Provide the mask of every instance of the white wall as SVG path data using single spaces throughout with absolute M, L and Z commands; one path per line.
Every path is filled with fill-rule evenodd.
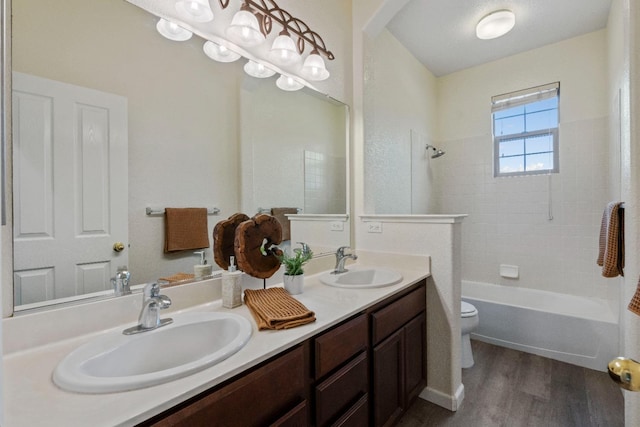
M 463 224 L 463 280 L 469 280 L 533 288 L 571 294 L 616 299 L 618 294 L 616 283 L 602 278 L 595 261 L 597 257 L 599 229 L 602 211 L 607 202 L 618 197 L 609 192 L 608 101 L 606 31 L 602 30 L 451 74 L 439 79 L 439 142 L 448 153 L 440 159 L 438 195 L 441 213 L 468 213 L 469 217 Z M 494 178 L 490 104 L 491 96 L 560 80 L 560 172 L 552 175 L 502 178 Z M 519 265 L 521 277 L 517 280 L 500 278 L 499 264 Z
M 436 131 L 436 78 L 403 46 L 387 30 L 383 30 L 368 46 L 365 61 L 364 136 L 366 141 L 365 152 L 365 211 L 378 214 L 411 213 L 416 214 L 432 212 L 432 162 L 424 147 L 427 143 L 432 144 Z M 422 185 L 414 188 L 413 171 L 422 179 L 414 182 Z

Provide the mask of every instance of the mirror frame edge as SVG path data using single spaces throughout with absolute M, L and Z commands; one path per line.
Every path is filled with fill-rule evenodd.
M 0 80 L 0 99 L 2 111 L 1 116 L 1 129 L 2 183 L 2 228 L 0 232 L 0 288 L 0 300 L 2 304 L 2 318 L 11 317 L 13 313 L 13 282 L 12 278 L 13 252 L 12 244 L 13 238 L 11 191 L 12 181 L 9 177 L 11 176 L 11 164 L 10 160 L 12 151 L 11 128 L 12 119 L 11 110 L 11 12 L 11 0 L 0 0 L 0 25 L 1 29 L 0 66 L 2 73 Z M 12 286 L 6 286 L 9 282 Z
M 12 184 L 11 175 L 11 164 L 10 160 L 12 151 L 11 136 L 11 13 L 11 0 L 0 0 L 0 21 L 2 42 L 0 48 L 0 66 L 2 70 L 0 96 L 2 104 L 1 122 L 2 132 L 2 154 L 2 201 L 2 230 L 0 230 L 1 245 L 0 250 L 0 287 L 2 307 L 2 317 L 11 317 L 13 313 L 13 267 L 7 268 L 13 265 L 13 238 L 12 203 L 10 197 Z M 9 282 L 12 286 L 6 286 Z

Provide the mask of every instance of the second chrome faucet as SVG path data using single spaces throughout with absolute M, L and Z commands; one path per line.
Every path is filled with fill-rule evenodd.
M 347 259 L 357 260 L 357 255 L 353 254 L 354 253 L 349 254 L 345 254 L 345 250 L 350 248 L 347 246 L 343 246 L 338 248 L 335 255 L 336 257 L 336 264 L 334 270 L 331 274 L 340 274 L 348 271 L 344 266 Z

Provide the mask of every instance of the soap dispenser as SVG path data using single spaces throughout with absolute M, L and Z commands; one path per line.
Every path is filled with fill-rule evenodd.
M 241 296 L 242 292 L 242 288 L 241 284 L 242 278 L 242 272 L 237 270 L 235 264 L 235 257 L 231 255 L 228 270 L 222 272 L 222 306 L 226 308 L 234 308 L 242 305 L 242 300 Z
M 197 251 L 193 253 L 200 257 L 200 263 L 194 266 L 194 275 L 195 279 L 201 279 L 207 276 L 211 276 L 213 270 L 212 265 L 208 265 L 206 260 L 204 251 Z

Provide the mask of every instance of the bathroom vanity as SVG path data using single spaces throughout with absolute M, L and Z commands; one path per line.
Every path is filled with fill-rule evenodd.
M 163 316 L 179 316 L 180 312 L 203 311 L 233 312 L 250 320 L 254 329 L 249 342 L 232 357 L 199 372 L 156 386 L 118 393 L 86 394 L 63 391 L 52 382 L 51 375 L 58 363 L 72 350 L 109 330 L 124 329 L 134 322 L 140 309 L 141 295 L 133 295 L 117 298 L 111 301 L 61 309 L 4 320 L 3 330 L 5 343 L 4 369 L 5 423 L 12 426 L 90 425 L 97 426 L 170 425 L 180 422 L 197 425 L 196 419 L 230 420 L 228 424 L 324 425 L 337 422 L 346 424 L 375 419 L 379 425 L 396 419 L 423 388 L 426 374 L 425 311 L 425 285 L 429 272 L 429 257 L 381 254 L 366 261 L 371 265 L 388 267 L 402 273 L 402 282 L 387 287 L 357 290 L 336 288 L 322 284 L 318 274 L 309 274 L 305 279 L 304 293 L 295 297 L 316 314 L 316 322 L 295 328 L 277 331 L 258 331 L 246 305 L 231 310 L 222 308 L 220 299 L 220 279 L 212 279 L 189 285 L 162 289 L 175 302 Z M 171 343 L 167 343 L 166 352 L 172 352 Z
M 229 382 L 214 388 L 140 425 L 142 426 L 206 425 L 208 421 L 214 420 L 221 425 L 263 426 L 267 425 L 290 426 L 313 425 L 389 425 L 398 419 L 426 384 L 426 342 L 425 325 L 426 281 L 422 280 L 409 288 L 391 296 L 367 310 L 271 359 L 248 373 L 243 373 Z

